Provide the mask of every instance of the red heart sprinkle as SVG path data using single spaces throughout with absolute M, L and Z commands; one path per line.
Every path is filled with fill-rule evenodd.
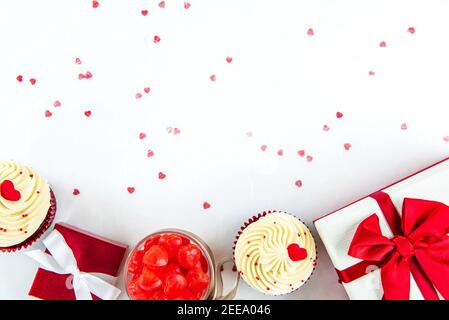
M 297 153 L 299 156 L 304 157 L 305 155 L 305 150 L 299 150 Z
M 52 112 L 48 110 L 46 110 L 45 113 L 45 117 L 47 117 L 47 118 L 52 116 Z
M 314 35 L 314 31 L 313 28 L 309 28 L 307 31 L 307 35 L 312 36 Z
M 145 133 L 141 132 L 140 134 L 139 132 L 139 139 L 141 140 L 145 139 L 147 135 Z
M 18 75 L 16 78 L 16 79 L 18 82 L 22 82 L 23 80 L 23 76 L 22 75 Z
M 415 32 L 415 28 L 414 27 L 410 27 L 406 30 L 411 34 L 414 34 Z
M 176 135 L 180 134 L 181 132 L 182 131 L 178 128 L 174 128 L 173 130 L 173 134 Z
M 128 187 L 127 189 L 128 193 L 132 194 L 133 193 L 135 192 L 135 188 L 133 187 Z
M 226 59 L 227 62 L 230 63 L 233 61 L 233 58 L 228 56 Z
M 35 85 L 36 83 L 36 79 L 32 78 L 28 81 L 30 81 L 31 85 Z
M 216 75 L 214 74 L 210 76 L 210 80 L 214 82 L 216 81 Z
M 296 182 L 295 180 L 295 185 L 299 188 L 303 187 L 302 186 L 302 181 L 301 180 L 297 180 Z
M 371 76 L 375 76 L 375 72 L 371 70 L 371 71 L 368 72 L 368 75 Z
M 88 111 L 85 111 L 84 114 L 86 117 L 90 117 L 92 113 L 89 109 Z
M 75 61 L 76 64 L 81 64 L 82 62 L 80 58 L 76 58 Z
M 337 112 L 336 115 L 337 118 L 342 118 L 343 117 L 343 113 L 339 112 Z
M 379 44 L 380 47 L 385 48 L 387 45 L 385 41 L 381 41 Z
M 292 261 L 300 261 L 306 259 L 308 254 L 306 249 L 305 248 L 301 248 L 298 244 L 294 243 L 288 246 L 287 249 L 289 257 Z
M 162 1 L 157 5 L 161 8 L 165 8 L 166 3 L 164 2 L 166 1 Z
M 16 190 L 12 181 L 8 180 L 5 180 L 1 183 L 0 188 L 0 193 L 3 198 L 9 201 L 17 201 L 21 199 L 21 193 L 17 190 Z
M 84 74 L 83 73 L 79 73 L 78 78 L 80 80 L 85 79 L 86 78 Z
M 54 101 L 53 106 L 56 107 L 60 107 L 61 106 L 61 102 L 59 100 L 55 100 L 57 101 Z
M 148 14 L 148 10 L 141 10 L 141 14 L 144 16 L 146 16 Z
M 149 94 L 151 90 L 150 87 L 145 87 L 144 90 L 144 92 L 148 94 L 148 92 Z
M 309 155 L 307 157 L 306 155 L 306 160 L 307 162 L 311 162 L 313 159 L 313 157 Z
M 263 145 L 259 148 L 263 151 L 266 151 L 267 149 L 267 145 Z
M 156 43 L 160 42 L 160 40 L 161 40 L 159 36 L 155 35 L 153 39 L 153 42 Z
M 85 78 L 88 79 L 92 78 L 92 73 L 89 71 L 88 70 L 85 74 Z
M 283 156 L 283 154 L 284 154 L 282 149 L 280 149 L 277 151 L 277 155 L 279 156 Z
M 184 7 L 185 9 L 189 9 L 191 5 L 189 2 L 184 2 Z
M 327 125 L 324 125 L 323 127 L 323 131 L 329 131 L 330 129 L 331 128 Z
M 75 188 L 74 187 L 72 194 L 75 196 L 79 195 L 80 193 L 79 189 Z
M 158 178 L 161 179 L 165 179 L 166 177 L 166 176 L 163 172 L 159 172 L 158 174 Z
M 98 1 L 94 0 L 92 2 L 92 7 L 94 8 L 98 8 L 100 4 Z
M 138 99 L 142 98 L 142 94 L 140 93 L 136 93 L 135 96 L 136 99 Z
M 349 143 L 345 143 L 344 145 L 344 149 L 347 150 L 348 150 L 353 146 Z
M 211 207 L 210 203 L 206 202 L 203 203 L 203 208 L 205 209 L 209 209 Z
M 154 156 L 154 152 L 152 150 L 148 150 L 147 153 L 147 157 L 153 157 Z
M 401 126 L 401 130 L 407 130 L 408 128 L 407 124 L 405 123 L 404 122 Z

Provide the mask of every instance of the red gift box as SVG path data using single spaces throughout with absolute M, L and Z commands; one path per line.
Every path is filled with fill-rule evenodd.
M 127 245 L 116 242 L 100 237 L 66 224 L 56 224 L 54 229 L 60 233 L 72 251 L 77 263 L 80 272 L 105 274 L 112 277 L 117 277 L 125 254 L 127 249 Z M 40 299 L 53 300 L 76 300 L 74 291 L 67 284 L 70 280 L 71 275 L 67 274 L 59 274 L 39 268 L 29 293 L 29 295 Z M 93 301 L 101 299 L 92 294 Z

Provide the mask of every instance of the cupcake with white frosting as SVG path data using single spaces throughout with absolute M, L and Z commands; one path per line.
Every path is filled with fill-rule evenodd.
M 304 284 L 312 274 L 316 264 L 316 247 L 314 239 L 309 229 L 297 218 L 287 213 L 274 211 L 268 211 L 253 217 L 244 225 L 238 235 L 234 250 L 234 257 L 237 270 L 248 285 L 262 293 L 270 295 L 280 295 L 289 293 L 296 290 Z
M 38 239 L 48 228 L 51 224 L 54 218 L 56 210 L 56 203 L 54 195 L 46 181 L 33 169 L 11 161 L 0 161 L 0 251 L 8 252 L 15 251 L 28 246 Z

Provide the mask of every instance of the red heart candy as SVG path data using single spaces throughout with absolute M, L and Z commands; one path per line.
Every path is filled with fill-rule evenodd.
M 307 255 L 307 251 L 305 248 L 301 248 L 298 244 L 294 243 L 295 244 L 290 244 L 287 248 L 288 254 L 291 260 L 294 261 L 300 261 L 306 259 L 308 254 Z
M 16 190 L 12 181 L 8 180 L 4 180 L 1 184 L 0 189 L 1 196 L 5 199 L 11 201 L 17 201 L 21 199 L 21 193 L 17 190 Z

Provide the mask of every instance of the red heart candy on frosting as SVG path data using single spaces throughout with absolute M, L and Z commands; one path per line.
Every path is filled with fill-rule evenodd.
M 0 189 L 1 196 L 5 199 L 11 201 L 17 201 L 21 199 L 21 193 L 17 190 L 16 190 L 12 181 L 8 180 L 4 180 L 1 184 Z
M 291 260 L 294 261 L 300 261 L 306 259 L 308 254 L 306 249 L 305 248 L 301 248 L 298 244 L 294 243 L 295 244 L 290 244 L 287 248 L 288 254 Z

